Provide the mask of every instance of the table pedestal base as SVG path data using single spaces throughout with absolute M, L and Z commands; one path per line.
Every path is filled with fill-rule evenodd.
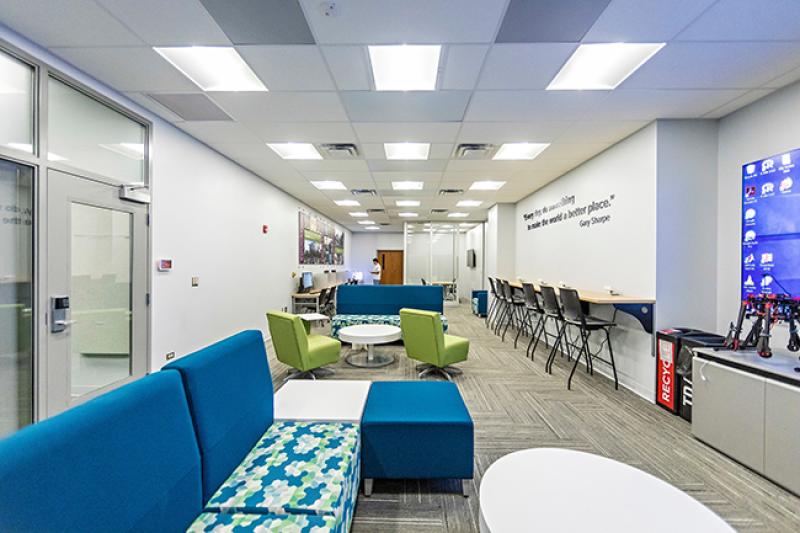
M 367 345 L 367 353 L 351 353 L 344 359 L 347 363 L 353 366 L 363 368 L 378 368 L 390 365 L 395 361 L 395 356 L 391 354 L 374 354 L 374 345 Z

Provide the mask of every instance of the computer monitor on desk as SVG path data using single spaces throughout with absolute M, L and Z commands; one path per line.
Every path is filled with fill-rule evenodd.
M 313 272 L 302 272 L 300 283 L 300 292 L 310 292 L 313 288 Z

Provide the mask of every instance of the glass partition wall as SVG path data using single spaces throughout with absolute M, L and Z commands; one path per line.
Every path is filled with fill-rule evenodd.
M 429 223 L 406 224 L 404 229 L 406 266 L 405 284 L 435 284 L 444 286 L 446 300 L 458 301 L 457 284 L 460 252 L 458 235 L 460 230 L 457 225 L 433 222 Z

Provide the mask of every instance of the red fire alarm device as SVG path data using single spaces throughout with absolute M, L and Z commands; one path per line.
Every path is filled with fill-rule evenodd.
M 267 234 L 269 230 L 269 226 L 265 224 L 263 225 L 262 226 L 262 232 L 263 234 Z
M 159 259 L 157 267 L 159 272 L 167 272 L 171 271 L 173 266 L 173 262 L 172 259 Z

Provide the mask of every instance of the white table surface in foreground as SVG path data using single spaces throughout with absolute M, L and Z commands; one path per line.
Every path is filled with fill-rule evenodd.
M 488 468 L 482 479 L 480 487 L 480 533 L 581 532 L 636 533 L 734 533 L 733 529 L 718 516 L 692 497 L 660 479 L 628 465 L 593 454 L 562 449 L 541 448 L 514 452 L 499 459 Z
M 367 381 L 341 380 L 289 380 L 275 393 L 274 400 L 275 420 L 342 421 L 360 422 L 366 402 L 371 382 Z

